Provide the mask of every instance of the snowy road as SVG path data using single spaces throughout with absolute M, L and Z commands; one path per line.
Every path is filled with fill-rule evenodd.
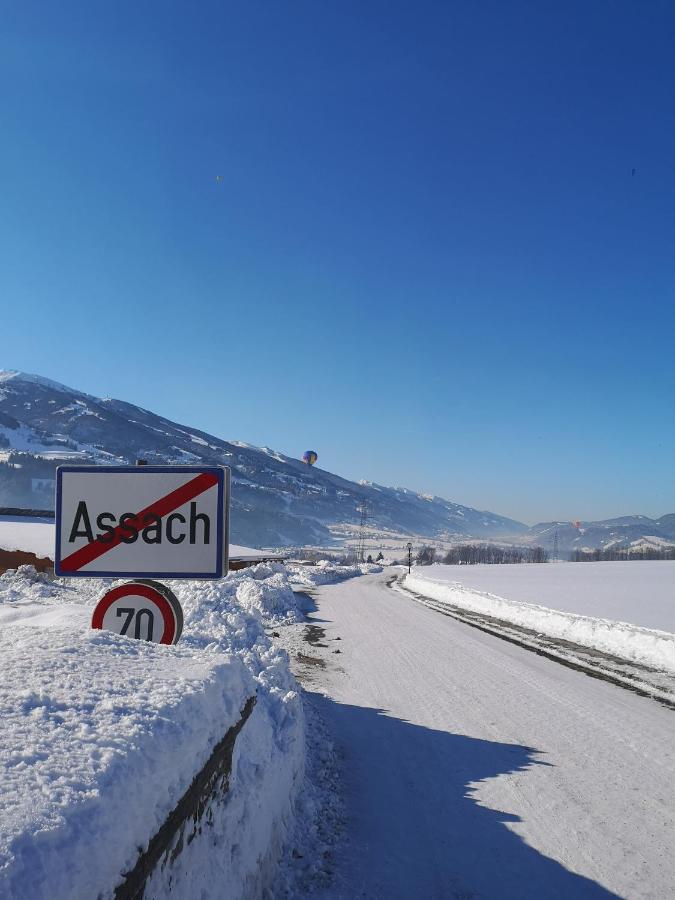
M 309 617 L 326 631 L 320 646 L 304 650 L 320 661 L 306 668 L 306 685 L 344 756 L 346 828 L 335 852 L 335 878 L 324 898 L 502 898 L 671 897 L 675 895 L 675 713 L 649 700 L 574 671 L 439 614 L 388 588 L 383 574 L 316 589 L 317 611 Z

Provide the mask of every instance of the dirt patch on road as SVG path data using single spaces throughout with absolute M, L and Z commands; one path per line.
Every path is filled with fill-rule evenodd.
M 324 660 L 320 658 L 307 655 L 299 651 L 296 655 L 297 660 L 301 663 L 310 666 L 314 667 L 325 668 L 326 664 Z
M 314 624 L 310 624 L 305 627 L 304 639 L 311 645 L 325 648 L 329 645 L 320 642 L 325 638 L 325 629 L 320 626 Z

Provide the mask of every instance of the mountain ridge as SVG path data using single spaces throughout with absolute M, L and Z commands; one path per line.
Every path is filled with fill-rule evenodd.
M 240 440 L 225 440 L 123 400 L 96 397 L 47 378 L 14 370 L 0 370 L 0 506 L 48 509 L 53 503 L 54 468 L 60 463 L 132 464 L 140 457 L 157 464 L 228 464 L 232 471 L 232 540 L 256 546 L 339 545 L 344 538 L 357 532 L 362 502 L 368 505 L 368 524 L 380 532 L 430 541 L 497 540 L 504 542 L 539 544 L 552 551 L 557 543 L 560 553 L 586 548 L 626 547 L 642 543 L 659 546 L 675 544 L 675 512 L 655 518 L 639 515 L 576 523 L 556 521 L 541 522 L 529 527 L 510 518 L 458 504 L 438 496 L 363 480 L 355 482 L 267 447 L 260 448 Z
M 232 471 L 232 539 L 242 543 L 269 546 L 339 543 L 331 527 L 359 523 L 359 506 L 365 502 L 369 510 L 369 524 L 388 531 L 434 539 L 453 537 L 493 538 L 524 535 L 528 526 L 509 518 L 403 488 L 392 488 L 370 482 L 357 483 L 268 448 L 258 448 L 241 441 L 221 439 L 199 429 L 183 425 L 124 400 L 98 398 L 39 375 L 9 370 L 0 371 L 0 505 L 42 507 L 49 500 L 54 470 L 58 463 L 132 464 L 139 457 L 153 464 L 228 464 Z

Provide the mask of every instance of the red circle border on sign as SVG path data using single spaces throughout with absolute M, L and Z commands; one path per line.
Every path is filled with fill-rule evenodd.
M 102 630 L 104 617 L 111 605 L 117 600 L 125 596 L 132 594 L 144 597 L 152 602 L 160 609 L 164 622 L 164 630 L 161 641 L 156 643 L 172 645 L 176 629 L 176 622 L 173 608 L 166 598 L 158 591 L 150 586 L 138 583 L 130 583 L 114 588 L 105 594 L 99 601 L 93 612 L 91 628 Z

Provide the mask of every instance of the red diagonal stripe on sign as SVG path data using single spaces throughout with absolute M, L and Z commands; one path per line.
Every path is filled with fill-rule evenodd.
M 96 539 L 77 550 L 61 561 L 60 567 L 62 571 L 76 571 L 119 545 L 122 541 L 121 536 L 128 527 L 134 527 L 140 532 L 148 523 L 145 518 L 150 515 L 160 518 L 168 514 L 218 483 L 218 477 L 212 473 L 201 473 L 196 477 L 140 511 L 131 519 L 127 519 L 124 526 L 117 526 L 113 533 L 113 539 L 102 542 Z

